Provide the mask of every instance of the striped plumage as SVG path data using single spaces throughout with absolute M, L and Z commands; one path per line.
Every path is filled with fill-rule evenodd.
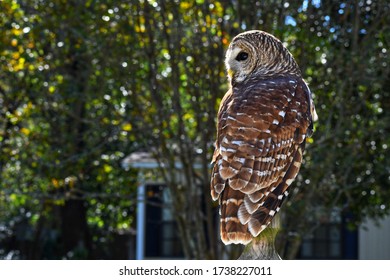
M 316 117 L 310 91 L 301 76 L 299 69 L 292 56 L 279 40 L 267 33 L 260 31 L 249 31 L 241 34 L 234 38 L 227 51 L 226 62 L 231 87 L 221 102 L 218 117 L 216 148 L 213 159 L 214 165 L 211 182 L 211 195 L 214 200 L 219 199 L 221 219 L 221 238 L 225 244 L 234 243 L 247 244 L 267 226 L 278 211 L 289 191 L 289 187 L 298 173 L 301 163 L 306 138 L 312 131 L 312 120 Z

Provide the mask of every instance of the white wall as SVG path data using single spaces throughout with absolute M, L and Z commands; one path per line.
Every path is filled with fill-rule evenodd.
M 387 217 L 379 221 L 379 226 L 377 226 L 375 222 L 371 220 L 369 220 L 362 225 L 359 229 L 359 259 L 368 260 L 380 260 L 378 259 L 390 260 L 390 216 Z

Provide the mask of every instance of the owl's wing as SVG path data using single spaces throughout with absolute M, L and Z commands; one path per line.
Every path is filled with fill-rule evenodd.
M 214 200 L 220 198 L 221 224 L 222 238 L 225 243 L 246 243 L 250 241 L 249 231 L 255 237 L 268 225 L 288 194 L 288 188 L 295 178 L 299 170 L 307 131 L 311 123 L 310 102 L 308 89 L 303 80 L 284 78 L 260 81 L 250 85 L 246 84 L 245 88 L 234 88 L 226 95 L 221 104 L 218 116 L 218 130 L 216 148 L 214 159 L 215 163 L 212 176 L 211 193 Z

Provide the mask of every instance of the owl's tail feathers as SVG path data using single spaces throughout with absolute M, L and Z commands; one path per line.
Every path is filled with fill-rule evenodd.
M 222 241 L 226 244 L 248 244 L 252 239 L 252 235 L 248 231 L 248 226 L 241 223 L 237 216 L 238 210 L 240 206 L 244 201 L 244 193 L 233 189 L 226 185 L 225 188 L 220 198 L 220 212 L 221 216 L 220 225 L 221 237 Z
M 272 185 L 266 190 L 257 191 L 260 193 L 265 193 L 265 197 L 262 203 L 260 203 L 257 209 L 250 206 L 255 204 L 254 198 L 256 198 L 257 192 L 246 197 L 245 196 L 244 203 L 240 206 L 239 213 L 239 217 L 241 222 L 246 224 L 250 233 L 254 236 L 258 236 L 271 222 L 274 217 L 279 211 L 285 199 L 289 194 L 289 187 L 297 175 L 302 161 L 302 150 L 299 146 L 291 159 L 291 163 L 284 176 L 281 182 L 275 187 Z

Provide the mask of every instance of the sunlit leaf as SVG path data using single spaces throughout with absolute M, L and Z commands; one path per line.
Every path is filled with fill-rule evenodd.
M 132 129 L 132 125 L 130 123 L 126 123 L 122 125 L 122 129 L 125 131 L 131 131 Z
M 20 129 L 20 132 L 27 136 L 32 132 L 27 128 L 24 127 Z
M 104 164 L 103 167 L 105 173 L 109 173 L 113 170 L 112 166 L 108 165 L 109 164 Z

